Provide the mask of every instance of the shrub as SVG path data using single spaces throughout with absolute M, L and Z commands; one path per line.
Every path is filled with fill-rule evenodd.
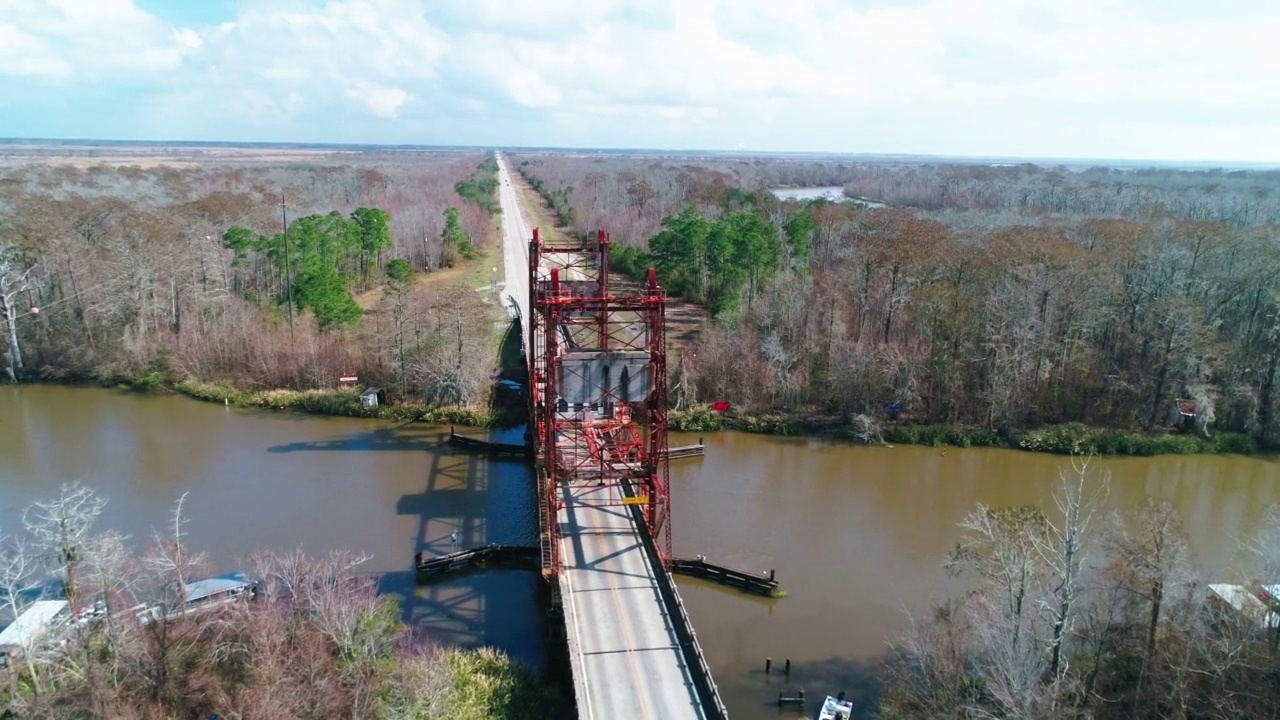
M 999 434 L 988 429 L 971 429 L 956 425 L 900 425 L 888 427 L 885 433 L 886 441 L 901 444 L 918 444 L 939 447 L 946 445 L 961 447 L 1007 447 L 1007 444 Z
M 668 425 L 671 430 L 683 432 L 714 432 L 724 428 L 724 420 L 722 414 L 715 411 L 710 405 L 694 405 L 684 410 L 671 410 L 668 414 Z
M 1038 428 L 1022 433 L 1018 440 L 1018 446 L 1025 450 L 1063 454 L 1084 454 L 1097 453 L 1096 433 L 1091 428 L 1079 423 L 1066 423 Z
M 401 258 L 395 258 L 388 262 L 385 269 L 387 276 L 394 280 L 401 282 L 407 282 L 412 276 L 412 268 L 408 261 Z
M 1217 452 L 1227 454 L 1252 454 L 1257 452 L 1258 448 L 1254 439 L 1248 435 L 1235 433 L 1219 433 L 1214 437 L 1217 448 Z
M 144 369 L 127 382 L 127 386 L 131 389 L 138 392 L 147 392 L 154 391 L 173 384 L 174 374 L 171 361 L 172 357 L 171 351 L 166 348 L 160 350 L 154 358 L 148 362 Z

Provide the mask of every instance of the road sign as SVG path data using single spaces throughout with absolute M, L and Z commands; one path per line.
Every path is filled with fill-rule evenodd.
M 623 497 L 623 505 L 636 505 L 647 504 L 650 498 L 647 496 Z

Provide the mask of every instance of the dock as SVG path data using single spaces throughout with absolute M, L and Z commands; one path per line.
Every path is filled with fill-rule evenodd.
M 528 447 L 523 444 L 494 442 L 470 436 L 458 434 L 452 426 L 448 443 L 452 446 L 462 448 L 493 457 L 500 457 L 518 459 L 524 459 L 528 457 Z
M 667 458 L 671 460 L 696 457 L 701 457 L 705 455 L 705 446 L 700 438 L 697 444 L 667 448 Z
M 752 573 L 709 562 L 703 555 L 692 559 L 672 559 L 671 564 L 671 573 L 703 579 L 737 589 L 744 592 L 770 597 L 775 596 L 779 586 L 772 569 L 765 573 Z
M 489 566 L 526 567 L 530 569 L 537 569 L 541 552 L 538 547 L 490 544 L 431 558 L 424 558 L 420 552 L 415 557 L 415 576 L 419 581 L 479 566 Z

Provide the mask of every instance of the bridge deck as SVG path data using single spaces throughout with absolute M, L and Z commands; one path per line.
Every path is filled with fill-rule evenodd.
M 563 568 L 558 577 L 563 606 L 579 716 L 585 720 L 624 718 L 667 719 L 706 718 L 690 668 L 679 645 L 675 623 L 659 588 L 657 575 L 628 507 L 590 507 L 572 502 L 574 496 L 589 504 L 601 488 L 562 488 L 564 503 L 558 514 L 560 554 Z M 505 157 L 498 155 L 506 282 L 502 292 L 505 304 L 519 313 L 528 358 L 539 351 L 529 332 L 528 242 L 532 235 L 520 207 Z M 582 280 L 575 269 L 561 274 L 569 280 Z M 710 675 L 702 662 L 699 670 L 707 683 Z M 723 707 L 718 705 L 712 710 L 723 717 Z
M 603 489 L 588 488 L 564 489 L 565 506 L 559 514 L 563 568 L 559 581 L 566 614 L 566 624 L 580 715 L 584 718 L 705 718 L 692 677 L 680 649 L 674 626 L 659 593 L 652 566 L 629 512 L 623 507 L 590 507 L 572 504 L 571 493 L 586 501 Z

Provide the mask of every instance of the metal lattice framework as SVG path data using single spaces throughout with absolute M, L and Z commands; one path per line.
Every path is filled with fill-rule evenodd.
M 602 229 L 595 242 L 569 246 L 544 245 L 536 228 L 529 246 L 530 295 L 530 371 L 531 433 L 539 483 L 539 505 L 544 576 L 553 576 L 560 570 L 557 512 L 568 503 L 599 507 L 640 505 L 648 529 L 665 560 L 670 557 L 665 319 L 665 295 L 652 268 L 636 294 L 616 295 L 610 286 L 608 267 L 609 239 Z M 572 492 L 591 488 L 593 493 Z

